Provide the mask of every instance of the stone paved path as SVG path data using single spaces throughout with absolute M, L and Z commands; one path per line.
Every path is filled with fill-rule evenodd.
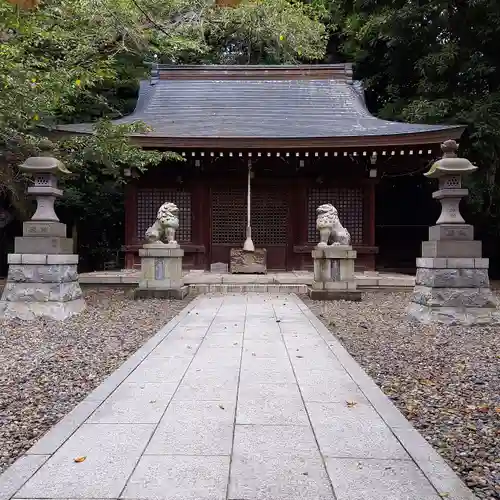
M 470 500 L 474 497 L 323 326 L 296 296 L 250 295 L 201 296 L 150 341 L 0 477 L 0 499 L 104 499 L 223 500 L 439 500 Z M 77 464 L 76 457 L 87 457 Z

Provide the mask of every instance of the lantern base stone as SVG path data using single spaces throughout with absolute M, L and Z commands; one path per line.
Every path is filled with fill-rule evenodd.
M 475 308 L 471 307 L 465 308 L 430 306 L 426 306 L 414 303 L 410 303 L 407 309 L 407 313 L 410 318 L 423 324 L 441 324 L 449 326 L 460 326 L 500 325 L 500 314 L 496 308 Z
M 73 253 L 73 239 L 64 237 L 54 237 L 43 235 L 37 235 L 35 236 L 31 235 L 29 236 L 15 237 L 15 252 L 21 254 L 63 254 L 67 255 Z
M 417 262 L 417 271 L 415 285 L 407 311 L 408 317 L 423 324 L 439 323 L 437 324 L 470 326 L 492 324 L 500 324 L 500 313 L 497 309 L 497 302 L 491 291 L 488 273 L 488 259 L 478 258 L 419 258 Z
M 480 258 L 482 255 L 482 242 L 477 240 L 470 241 L 444 240 L 438 241 L 426 241 L 422 242 L 422 257 L 439 258 L 439 257 L 448 258 Z
M 7 280 L 0 303 L 0 317 L 7 319 L 19 319 L 29 321 L 42 317 L 62 321 L 85 310 L 85 304 L 79 283 L 77 269 L 78 255 L 28 254 L 16 254 L 8 255 L 9 270 Z
M 23 223 L 23 232 L 24 236 L 33 236 L 40 237 L 44 236 L 49 237 L 57 237 L 66 238 L 67 233 L 66 224 L 60 222 L 50 221 L 41 222 L 37 221 L 27 221 Z
M 431 226 L 429 229 L 429 241 L 441 241 L 445 240 L 462 241 L 470 241 L 474 240 L 474 226 L 467 224 L 441 224 L 439 225 Z

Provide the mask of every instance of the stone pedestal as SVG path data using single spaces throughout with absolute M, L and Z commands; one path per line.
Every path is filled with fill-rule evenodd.
M 236 274 L 236 273 L 247 274 L 263 274 L 267 273 L 267 253 L 266 249 L 258 248 L 251 252 L 250 251 L 246 251 L 240 248 L 232 248 L 230 251 L 230 272 Z
M 78 255 L 38 254 L 29 254 L 15 253 L 8 256 L 9 269 L 7 280 L 0 303 L 0 316 L 7 319 L 33 320 L 37 317 L 44 317 L 59 320 L 64 320 L 83 311 L 85 306 L 81 288 L 79 284 L 77 271 Z
M 135 290 L 135 298 L 164 298 L 181 299 L 185 298 L 188 293 L 188 287 L 183 283 L 182 268 L 182 260 L 184 252 L 177 244 L 173 245 L 158 242 L 156 243 L 146 244 L 138 251 L 141 258 L 141 279 L 138 289 Z
M 410 317 L 424 324 L 437 323 L 452 325 L 475 325 L 500 323 L 500 314 L 497 310 L 497 303 L 490 289 L 488 273 L 489 260 L 484 258 L 449 258 L 417 258 L 417 272 L 415 286 L 407 311 Z
M 315 248 L 312 252 L 312 256 L 314 264 L 314 276 L 312 284 L 308 289 L 308 294 L 311 299 L 316 300 L 344 300 L 357 301 L 361 300 L 361 292 L 357 290 L 354 274 L 354 265 L 356 257 L 356 253 L 350 245 L 331 245 L 333 246 L 319 247 Z
M 433 193 L 433 197 L 441 202 L 442 210 L 436 225 L 429 228 L 429 241 L 422 242 L 422 258 L 417 258 L 417 270 L 415 286 L 407 311 L 410 318 L 425 324 L 437 323 L 451 325 L 475 325 L 500 323 L 500 314 L 497 310 L 496 301 L 490 289 L 488 270 L 489 260 L 482 258 L 482 242 L 475 240 L 473 226 L 466 224 L 459 211 L 460 200 L 468 194 L 467 189 L 462 189 L 462 176 L 477 170 L 468 160 L 456 156 L 457 146 L 454 141 L 447 141 L 442 145 L 443 158 L 435 163 L 425 176 L 439 179 L 439 190 Z
M 30 157 L 19 169 L 34 175 L 35 180 L 34 185 L 28 188 L 28 194 L 35 196 L 37 201 L 37 209 L 31 220 L 23 223 L 23 236 L 15 238 L 15 253 L 8 255 L 9 270 L 7 280 L 0 303 L 0 316 L 9 319 L 33 320 L 37 317 L 44 317 L 59 320 L 64 320 L 83 311 L 85 304 L 79 283 L 77 270 L 78 256 L 73 254 L 73 240 L 66 237 L 66 225 L 59 221 L 54 210 L 54 201 L 63 194 L 57 187 L 57 173 L 68 172 L 58 160 L 49 156 Z

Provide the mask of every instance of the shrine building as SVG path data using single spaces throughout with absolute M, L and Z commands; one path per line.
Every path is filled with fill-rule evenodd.
M 167 161 L 139 175 L 129 170 L 130 179 L 126 188 L 124 250 L 127 269 L 139 266 L 138 250 L 143 243 L 146 230 L 155 220 L 157 210 L 164 201 L 172 201 L 179 207 L 180 225 L 176 238 L 185 251 L 184 266 L 191 269 L 209 269 L 212 263 L 229 263 L 230 248 L 243 247 L 247 222 L 247 189 L 250 182 L 252 238 L 256 248 L 267 248 L 267 269 L 272 270 L 308 270 L 312 268 L 311 251 L 318 241 L 316 226 L 316 207 L 331 202 L 338 210 L 340 219 L 351 235 L 352 243 L 358 254 L 357 267 L 361 270 L 373 270 L 380 247 L 375 224 L 377 203 L 383 202 L 385 211 L 391 212 L 391 199 L 377 200 L 379 180 L 385 176 L 412 171 L 425 171 L 431 161 L 440 156 L 440 144 L 447 139 L 459 139 L 465 128 L 461 126 L 425 125 L 386 121 L 372 116 L 366 107 L 362 83 L 353 80 L 351 64 L 272 66 L 154 66 L 150 80 L 141 82 L 136 108 L 131 115 L 115 120 L 115 124 L 128 124 L 140 120 L 151 128 L 150 132 L 131 136 L 134 142 L 144 148 L 177 152 L 185 161 Z M 92 123 L 59 126 L 64 133 L 92 134 Z

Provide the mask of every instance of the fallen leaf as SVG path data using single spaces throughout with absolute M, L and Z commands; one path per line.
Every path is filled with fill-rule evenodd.
M 346 401 L 346 403 L 347 407 L 352 408 L 356 406 L 357 404 L 357 402 L 353 401 Z
M 86 456 L 80 456 L 82 457 L 78 457 L 74 459 L 74 462 L 77 463 L 81 463 L 85 461 L 86 460 Z
M 150 403 L 152 403 L 152 404 L 157 402 L 155 401 L 157 400 L 151 400 Z
M 282 321 L 280 319 L 276 319 L 276 322 L 279 323 Z
M 304 476 L 308 476 L 308 472 L 304 472 L 302 473 Z
M 449 497 L 449 493 L 445 492 L 446 493 L 439 493 L 439 496 L 442 498 L 447 498 Z
M 225 408 L 221 403 L 219 406 L 220 409 L 224 410 Z
M 298 358 L 302 358 L 305 356 L 299 355 L 295 356 Z

